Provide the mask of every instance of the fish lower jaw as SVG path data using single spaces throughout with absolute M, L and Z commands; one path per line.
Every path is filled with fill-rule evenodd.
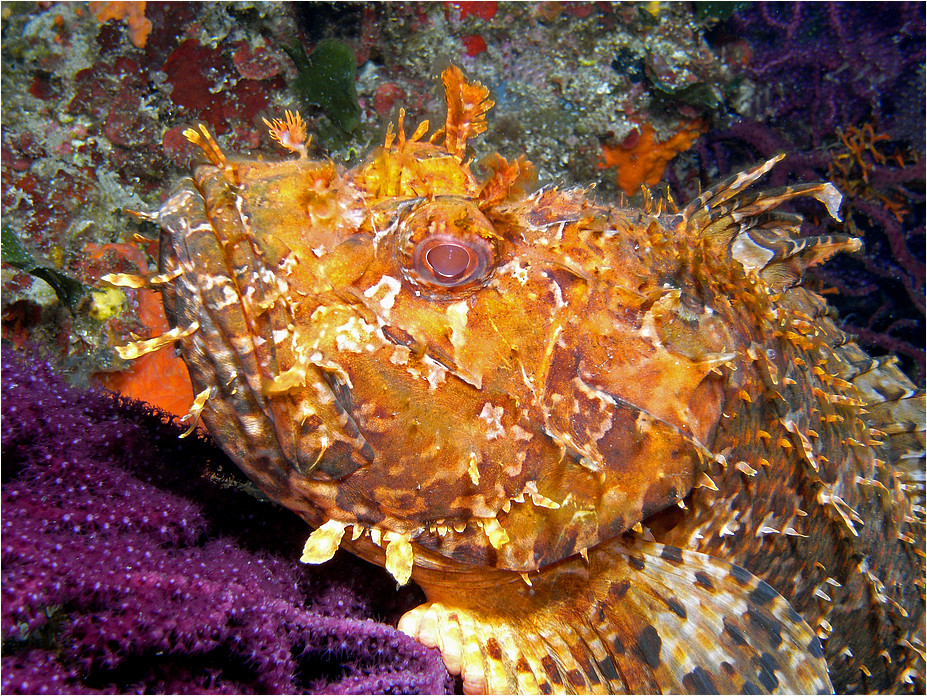
M 345 522 L 332 518 L 315 529 L 306 541 L 300 560 L 305 563 L 320 564 L 328 561 L 343 544 L 354 553 L 382 566 L 393 575 L 399 585 L 404 585 L 411 579 L 413 568 L 418 567 L 426 570 L 446 570 L 453 569 L 465 572 L 507 573 L 517 577 L 521 574 L 488 566 L 470 565 L 432 550 L 424 537 L 461 539 L 465 536 L 476 537 L 482 544 L 498 550 L 510 541 L 507 533 L 496 518 L 473 518 L 450 523 L 441 521 L 403 532 L 384 528 L 382 523 L 375 526 L 366 526 L 358 522 Z

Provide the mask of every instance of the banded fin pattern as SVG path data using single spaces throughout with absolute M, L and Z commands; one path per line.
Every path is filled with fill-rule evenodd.
M 515 572 L 509 582 L 493 582 L 492 593 L 475 591 L 459 583 L 452 586 L 424 585 L 430 602 L 405 614 L 399 628 L 428 646 L 439 647 L 450 671 L 462 673 L 465 693 L 816 693 L 831 690 L 820 641 L 800 616 L 771 587 L 739 566 L 699 553 L 624 536 L 589 551 L 587 562 L 576 556 L 530 577 L 530 586 Z
M 796 185 L 770 190 L 746 190 L 784 157 L 779 155 L 720 182 L 686 206 L 682 214 L 683 225 L 694 231 L 726 262 L 737 261 L 748 272 L 758 274 L 771 292 L 781 292 L 798 284 L 805 269 L 820 264 L 838 252 L 855 252 L 862 248 L 861 240 L 845 235 L 800 236 L 802 217 L 776 210 L 781 204 L 797 198 L 809 197 L 820 201 L 835 220 L 841 221 L 839 210 L 842 194 L 830 183 Z
M 923 483 L 925 455 L 925 394 L 923 390 L 915 388 L 898 367 L 896 357 L 890 356 L 882 359 L 869 359 L 869 366 L 851 379 L 866 403 L 870 426 L 878 430 L 884 435 L 883 439 L 887 444 L 891 463 L 895 464 Z

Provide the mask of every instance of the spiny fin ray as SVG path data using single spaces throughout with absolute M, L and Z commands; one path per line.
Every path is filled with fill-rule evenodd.
M 180 339 L 190 336 L 198 330 L 199 326 L 199 322 L 195 321 L 185 329 L 177 327 L 155 338 L 130 343 L 125 346 L 116 346 L 115 350 L 122 359 L 129 360 L 135 359 L 147 354 L 161 349 Z

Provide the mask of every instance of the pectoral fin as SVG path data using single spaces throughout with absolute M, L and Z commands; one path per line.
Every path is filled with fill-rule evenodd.
M 588 552 L 588 563 L 577 556 L 531 575 L 529 586 L 520 575 L 481 589 L 424 586 L 430 602 L 405 614 L 399 628 L 429 646 L 439 647 L 450 671 L 462 674 L 465 693 L 817 693 L 832 691 L 819 639 L 788 603 L 767 584 L 740 567 L 706 555 L 623 536 Z

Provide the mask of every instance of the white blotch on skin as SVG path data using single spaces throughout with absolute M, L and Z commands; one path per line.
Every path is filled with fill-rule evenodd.
M 390 363 L 397 365 L 406 365 L 411 352 L 411 350 L 405 346 L 399 345 L 394 345 L 393 352 L 390 358 Z
M 502 406 L 494 407 L 491 403 L 486 402 L 478 417 L 487 422 L 487 430 L 486 434 L 487 440 L 491 440 L 505 436 L 505 431 L 501 424 L 501 420 L 504 414 L 504 409 Z
M 281 329 L 279 330 L 274 330 L 272 333 L 273 340 L 275 344 L 279 344 L 285 341 L 290 335 L 288 329 Z
M 396 297 L 400 291 L 401 287 L 401 283 L 398 279 L 383 275 L 376 284 L 368 288 L 364 293 L 365 298 L 372 298 L 380 292 L 382 287 L 386 289 L 379 301 L 381 307 L 387 315 L 390 309 L 394 306 Z
M 499 275 L 506 273 L 508 273 L 523 286 L 527 283 L 529 276 L 528 271 L 528 267 L 523 267 L 517 259 L 515 259 L 499 268 Z
M 338 349 L 353 352 L 360 352 L 370 345 L 373 336 L 378 328 L 357 317 L 350 317 L 347 321 L 336 329 L 336 345 Z
M 429 384 L 430 391 L 434 391 L 438 385 L 442 384 L 445 380 L 447 369 L 440 364 L 429 357 L 425 356 L 424 361 L 428 367 L 428 373 L 427 380 Z
M 461 349 L 466 340 L 467 313 L 469 307 L 467 301 L 461 301 L 452 304 L 447 307 L 446 313 L 451 331 L 451 335 L 450 340 L 455 350 L 455 358 L 457 357 L 456 352 Z

